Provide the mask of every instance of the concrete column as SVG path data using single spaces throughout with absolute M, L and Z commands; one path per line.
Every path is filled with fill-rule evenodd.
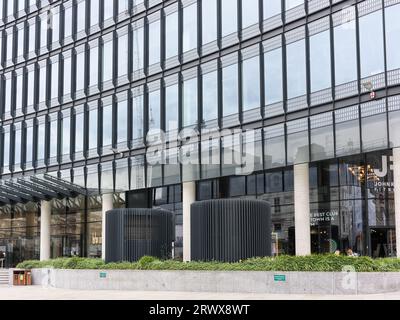
M 113 194 L 106 194 L 102 196 L 102 259 L 105 260 L 106 252 L 106 212 L 113 209 Z
M 191 208 L 191 204 L 196 201 L 196 186 L 195 182 L 187 182 L 183 184 L 183 188 L 182 192 L 183 196 L 183 261 L 187 262 L 191 260 L 191 214 L 190 216 Z
M 295 213 L 295 239 L 296 255 L 299 256 L 311 255 L 311 245 L 310 212 L 309 181 L 309 163 L 299 164 L 294 166 L 294 191 Z
M 394 148 L 393 151 L 393 171 L 394 189 L 395 211 L 395 217 L 396 235 L 396 239 L 397 257 L 400 258 L 400 148 Z
M 51 206 L 52 208 L 51 202 L 45 201 L 41 201 L 41 210 L 40 233 L 40 260 L 43 261 L 49 260 L 51 256 L 51 234 L 50 230 L 51 220 Z

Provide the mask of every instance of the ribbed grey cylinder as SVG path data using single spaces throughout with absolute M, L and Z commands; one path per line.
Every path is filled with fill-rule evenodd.
M 252 200 L 230 199 L 222 199 L 197 202 L 191 205 L 191 256 L 193 261 L 213 261 L 234 262 L 244 259 L 255 257 L 271 256 L 271 215 L 270 206 L 266 201 Z
M 151 209 L 117 209 L 106 212 L 106 262 L 118 262 L 125 261 L 134 262 L 147 255 L 165 259 L 171 258 L 172 248 L 172 243 L 174 240 L 174 213 L 165 210 Z

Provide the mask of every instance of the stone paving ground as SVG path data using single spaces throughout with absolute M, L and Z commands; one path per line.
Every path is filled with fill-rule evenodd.
M 338 295 L 334 296 L 328 295 L 293 295 L 271 294 L 210 293 L 186 292 L 165 292 L 109 291 L 87 291 L 47 288 L 40 286 L 20 287 L 4 286 L 0 286 L 0 300 L 400 300 L 400 292 L 389 293 L 385 294 L 367 295 L 352 296 Z

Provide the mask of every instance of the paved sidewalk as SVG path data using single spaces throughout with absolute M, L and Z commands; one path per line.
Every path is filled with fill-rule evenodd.
M 384 294 L 352 296 L 339 295 L 335 296 L 327 295 L 297 295 L 268 294 L 210 293 L 186 292 L 163 292 L 109 291 L 87 291 L 47 288 L 41 286 L 21 287 L 0 286 L 0 300 L 333 300 L 393 300 L 400 300 L 400 292 Z

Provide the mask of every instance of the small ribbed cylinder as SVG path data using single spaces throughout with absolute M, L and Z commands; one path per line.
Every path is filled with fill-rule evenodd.
M 192 204 L 191 211 L 191 245 L 192 261 L 214 261 L 233 262 L 248 258 L 270 256 L 271 254 L 271 219 L 270 206 L 266 201 L 252 200 L 230 199 L 203 201 Z
M 171 258 L 172 248 L 172 243 L 175 239 L 174 232 L 174 213 L 165 210 L 151 209 L 115 209 L 107 212 L 106 217 L 106 262 L 118 262 L 125 261 L 132 262 L 137 261 L 144 256 L 152 256 L 164 259 Z

